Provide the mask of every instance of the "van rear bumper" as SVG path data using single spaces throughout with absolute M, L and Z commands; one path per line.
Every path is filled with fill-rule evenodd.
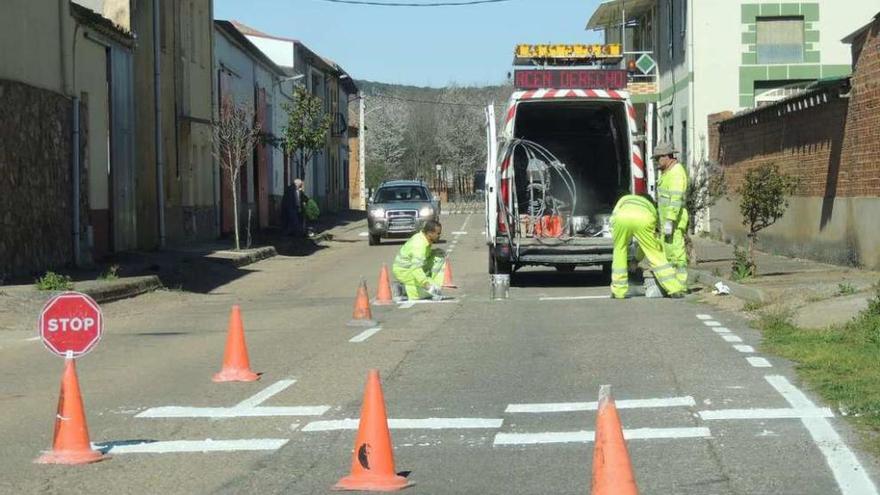
M 555 239 L 539 239 L 529 238 L 521 240 L 518 253 L 510 247 L 506 237 L 497 237 L 495 245 L 495 253 L 497 258 L 510 260 L 513 265 L 558 265 L 563 264 L 592 265 L 610 263 L 613 258 L 613 242 L 611 238 L 571 238 L 567 240 Z

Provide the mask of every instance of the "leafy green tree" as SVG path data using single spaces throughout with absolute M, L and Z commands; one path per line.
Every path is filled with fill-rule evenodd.
M 739 208 L 743 219 L 742 224 L 747 228 L 748 244 L 748 254 L 753 276 L 756 269 L 754 252 L 759 232 L 772 225 L 782 217 L 789 206 L 789 196 L 795 192 L 798 182 L 796 178 L 782 173 L 776 165 L 771 163 L 751 169 L 745 175 L 743 183 L 736 192 L 741 196 Z
M 284 145 L 288 153 L 292 153 L 298 164 L 305 170 L 305 167 L 316 151 L 323 149 L 326 145 L 328 134 L 332 121 L 332 117 L 325 109 L 322 99 L 312 94 L 303 86 L 299 85 L 294 89 L 294 100 L 293 104 L 284 103 L 283 107 L 288 117 L 288 121 L 283 130 Z

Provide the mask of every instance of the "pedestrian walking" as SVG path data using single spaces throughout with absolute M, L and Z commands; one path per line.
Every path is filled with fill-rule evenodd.
M 397 281 L 404 286 L 407 298 L 411 300 L 440 297 L 443 281 L 445 260 L 441 252 L 431 247 L 439 241 L 442 231 L 442 226 L 438 221 L 430 220 L 424 224 L 421 232 L 416 233 L 403 245 L 394 261 L 392 271 Z
M 624 299 L 627 295 L 629 287 L 628 280 L 628 263 L 629 247 L 633 239 L 637 242 L 636 261 L 647 258 L 655 279 L 668 297 L 678 298 L 683 296 L 685 288 L 677 279 L 675 270 L 665 257 L 662 246 L 657 236 L 657 211 L 651 200 L 643 196 L 635 195 L 624 195 L 617 203 L 613 211 L 611 219 L 612 236 L 614 245 L 613 252 L 611 292 L 614 299 Z
M 679 282 L 686 290 L 688 277 L 687 272 L 688 263 L 685 242 L 686 231 L 690 217 L 685 204 L 688 185 L 687 169 L 676 159 L 677 151 L 670 143 L 660 143 L 654 150 L 652 158 L 657 162 L 661 175 L 657 186 L 659 218 L 663 236 L 663 249 L 666 257 L 676 270 L 676 276 Z

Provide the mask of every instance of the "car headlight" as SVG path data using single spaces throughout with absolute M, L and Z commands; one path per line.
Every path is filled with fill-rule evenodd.
M 376 208 L 372 210 L 371 209 L 370 215 L 374 218 L 384 218 L 385 214 L 385 212 L 384 208 Z
M 432 216 L 433 214 L 433 208 L 429 207 L 430 206 L 426 206 L 421 208 L 419 213 L 421 217 L 425 217 Z

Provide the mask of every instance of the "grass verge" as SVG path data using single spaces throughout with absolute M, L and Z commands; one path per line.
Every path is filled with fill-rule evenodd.
M 880 289 L 878 295 L 870 301 L 869 308 L 844 325 L 831 327 L 823 330 L 803 330 L 790 323 L 789 315 L 769 313 L 762 316 L 757 323 L 764 335 L 764 346 L 768 351 L 796 362 L 799 375 L 818 394 L 866 433 L 865 446 L 875 454 L 880 454 L 880 372 Z

